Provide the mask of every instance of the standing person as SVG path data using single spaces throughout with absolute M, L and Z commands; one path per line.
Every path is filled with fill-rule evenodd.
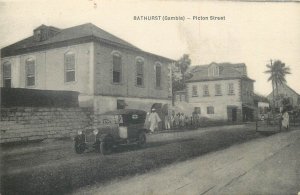
M 197 112 L 196 113 L 196 109 L 192 114 L 193 126 L 194 128 L 198 128 L 199 118 L 199 116 Z
M 145 121 L 144 126 L 145 129 L 149 130 L 150 128 L 150 123 L 149 118 L 150 114 L 151 113 L 147 112 Z
M 167 115 L 165 115 L 164 121 L 165 125 L 165 129 L 168 130 L 170 129 L 170 119 L 171 121 L 169 113 L 169 111 Z
M 161 120 L 157 113 L 156 114 L 156 110 L 153 108 L 151 111 L 151 112 L 149 116 L 150 127 L 151 133 L 154 133 L 155 130 L 158 129 L 158 123 L 162 121 Z
M 283 110 L 282 121 L 282 125 L 287 131 L 289 128 L 289 115 L 287 111 L 288 110 Z
M 185 123 L 185 127 L 188 128 L 189 126 L 189 117 L 187 116 L 185 116 L 184 123 Z
M 180 125 L 181 128 L 184 128 L 184 124 L 185 122 L 184 119 L 185 121 L 184 113 L 181 113 L 179 117 Z
M 171 129 L 174 129 L 175 125 L 175 113 L 176 112 L 172 111 L 171 120 L 170 118 Z
M 178 129 L 180 125 L 180 113 L 177 113 L 175 117 L 175 127 Z

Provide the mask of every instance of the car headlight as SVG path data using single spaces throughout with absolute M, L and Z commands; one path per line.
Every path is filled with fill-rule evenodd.
M 81 135 L 82 134 L 82 130 L 78 130 L 78 135 Z
M 93 129 L 93 134 L 96 135 L 97 135 L 99 131 L 96 129 L 94 131 Z

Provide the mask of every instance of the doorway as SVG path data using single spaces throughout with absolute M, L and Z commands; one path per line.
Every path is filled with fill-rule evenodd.
M 237 107 L 235 106 L 227 106 L 227 111 L 228 121 L 231 122 L 236 122 L 237 120 Z
M 232 108 L 232 122 L 236 122 L 237 120 L 237 108 Z

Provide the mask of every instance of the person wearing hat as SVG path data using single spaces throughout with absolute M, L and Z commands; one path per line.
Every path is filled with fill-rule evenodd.
M 161 120 L 159 116 L 156 112 L 155 108 L 153 108 L 152 107 L 151 112 L 149 116 L 149 119 L 148 119 L 150 123 L 150 127 L 151 133 L 154 133 L 155 130 L 158 129 L 158 123 L 162 121 Z

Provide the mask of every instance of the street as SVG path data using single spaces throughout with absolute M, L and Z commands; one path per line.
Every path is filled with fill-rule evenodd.
M 179 163 L 145 174 L 136 177 L 119 180 L 103 185 L 96 185 L 92 187 L 87 187 L 79 190 L 74 194 L 173 194 L 269 194 L 297 194 L 300 190 L 300 129 L 289 132 L 284 132 L 267 137 L 257 139 L 244 143 L 232 146 L 226 149 L 210 153 L 194 159 Z
M 3 147 L 1 153 L 1 193 L 6 194 L 62 194 L 66 193 L 89 194 L 192 194 L 210 193 L 215 194 L 233 194 L 237 192 L 252 192 L 256 194 L 263 191 L 268 192 L 270 183 L 279 178 L 283 179 L 282 175 L 286 173 L 284 181 L 287 187 L 278 189 L 275 185 L 274 189 L 292 192 L 298 190 L 295 181 L 299 180 L 299 172 L 294 171 L 299 167 L 299 151 L 294 151 L 299 145 L 300 131 L 293 130 L 289 133 L 284 132 L 267 136 L 256 132 L 254 124 L 237 125 L 201 128 L 197 130 L 185 131 L 173 131 L 160 133 L 147 136 L 148 143 L 144 148 L 140 149 L 135 146 L 124 146 L 115 150 L 113 154 L 104 156 L 93 150 L 88 151 L 81 155 L 75 154 L 72 140 L 54 140 L 15 146 Z M 277 164 L 271 160 L 275 158 L 281 159 L 281 164 Z M 285 165 L 292 169 L 286 172 L 282 171 Z M 260 183 L 266 183 L 265 187 L 257 188 Z M 258 175 L 265 172 L 267 175 Z M 243 188 L 249 185 L 249 189 Z M 272 161 L 267 163 L 268 159 Z
M 72 140 L 46 140 L 43 142 L 3 147 L 1 153 L 1 192 L 5 194 L 61 194 L 73 191 L 81 187 L 97 183 L 106 183 L 117 178 L 124 178 L 144 173 L 190 159 L 211 152 L 223 149 L 232 145 L 261 137 L 265 137 L 254 131 L 256 130 L 254 124 L 238 125 L 221 126 L 201 128 L 197 130 L 183 131 L 173 131 L 155 134 L 147 136 L 148 142 L 144 148 L 140 149 L 135 146 L 123 146 L 115 150 L 113 154 L 104 156 L 93 150 L 88 151 L 81 155 L 75 154 Z

